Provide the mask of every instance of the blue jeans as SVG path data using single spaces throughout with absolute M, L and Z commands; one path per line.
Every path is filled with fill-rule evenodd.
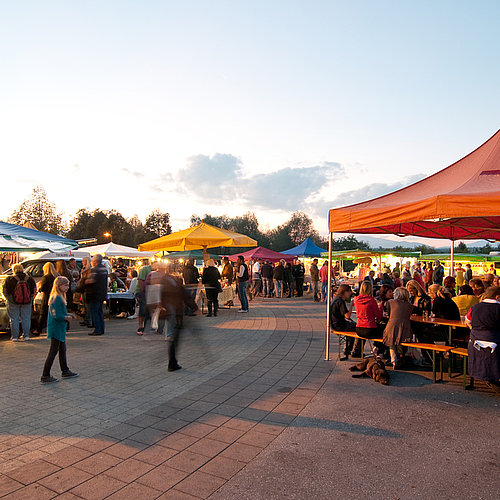
M 311 280 L 311 288 L 313 295 L 313 299 L 314 301 L 318 301 L 320 300 L 319 287 L 319 281 Z
M 94 333 L 104 333 L 104 321 L 103 306 L 102 308 L 103 302 L 101 301 L 91 301 L 89 303 L 92 320 L 94 327 Z
M 238 292 L 242 310 L 248 310 L 249 306 L 248 305 L 248 300 L 246 292 L 247 288 L 247 281 L 242 281 L 244 282 L 238 282 Z
M 19 322 L 21 321 L 23 330 L 24 338 L 29 340 L 30 336 L 31 320 L 32 303 L 26 304 L 24 305 L 16 304 L 13 302 L 7 301 L 7 311 L 10 321 L 11 334 L 12 338 L 17 340 L 19 336 Z
M 326 281 L 322 281 L 321 284 L 321 297 L 323 301 L 325 301 L 327 297 L 327 290 L 328 282 Z
M 264 297 L 267 297 L 271 296 L 271 289 L 270 278 L 262 278 L 263 288 L 263 293 Z
M 282 289 L 283 281 L 274 279 L 275 296 L 278 297 L 282 297 Z

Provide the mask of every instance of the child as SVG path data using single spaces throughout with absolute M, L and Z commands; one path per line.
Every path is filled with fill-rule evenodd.
M 49 310 L 47 328 L 47 339 L 51 339 L 51 343 L 48 355 L 45 363 L 41 380 L 42 383 L 52 383 L 59 380 L 49 374 L 54 360 L 57 354 L 59 354 L 59 361 L 63 378 L 72 378 L 79 375 L 69 370 L 66 359 L 66 339 L 67 321 L 75 317 L 68 313 L 66 305 L 66 296 L 69 286 L 69 280 L 63 276 L 59 276 L 55 278 L 48 302 L 48 306 Z

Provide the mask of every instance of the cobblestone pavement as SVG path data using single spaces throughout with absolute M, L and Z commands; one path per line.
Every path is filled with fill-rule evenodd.
M 0 496 L 11 499 L 60 498 L 180 499 L 357 498 L 366 497 L 369 490 L 374 498 L 498 498 L 498 399 L 480 385 L 473 393 L 462 392 L 460 377 L 443 384 L 431 384 L 429 374 L 398 372 L 391 374 L 391 385 L 385 387 L 370 380 L 352 379 L 347 364 L 336 362 L 336 341 L 332 340 L 332 361 L 324 361 L 324 306 L 307 298 L 253 301 L 249 314 L 238 314 L 236 309 L 222 310 L 217 318 L 187 318 L 178 357 L 184 369 L 169 374 L 166 369 L 166 345 L 162 337 L 151 333 L 142 338 L 135 335 L 135 321 L 109 320 L 105 337 L 89 337 L 86 330 L 76 329 L 68 336 L 68 356 L 70 368 L 80 373 L 80 377 L 45 386 L 38 381 L 49 343 L 44 339 L 15 344 L 3 339 L 0 343 L 2 366 L 0 373 Z
M 38 381 L 49 343 L 42 338 L 25 343 L 0 342 L 2 365 L 0 376 L 0 494 L 12 498 L 50 498 L 63 494 L 67 498 L 158 498 L 208 497 L 264 448 L 292 421 L 310 400 L 329 375 L 332 366 L 323 361 L 323 306 L 304 300 L 299 301 L 275 300 L 254 302 L 249 314 L 238 314 L 236 309 L 222 310 L 217 318 L 187 317 L 178 357 L 184 369 L 170 374 L 166 369 L 166 345 L 162 336 L 151 333 L 141 338 L 135 334 L 135 322 L 115 320 L 106 322 L 107 334 L 102 337 L 89 337 L 86 330 L 74 328 L 68 336 L 68 359 L 70 368 L 80 373 L 80 377 L 45 386 Z M 55 363 L 52 374 L 57 376 L 59 370 Z

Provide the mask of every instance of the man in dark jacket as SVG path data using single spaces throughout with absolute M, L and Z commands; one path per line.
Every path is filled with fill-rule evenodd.
M 299 259 L 296 259 L 295 264 L 292 268 L 292 273 L 295 280 L 295 284 L 298 298 L 299 297 L 303 296 L 303 285 L 304 281 L 305 269 L 304 265 L 301 263 Z
M 444 273 L 444 269 L 439 260 L 434 261 L 434 267 L 432 279 L 434 284 L 438 284 L 442 286 L 443 285 Z
M 23 331 L 23 335 L 25 342 L 30 340 L 31 317 L 33 298 L 35 294 L 36 286 L 33 278 L 25 274 L 22 264 L 15 264 L 13 267 L 13 276 L 9 276 L 4 282 L 3 293 L 7 300 L 7 312 L 10 320 L 11 336 L 12 341 L 17 342 L 19 337 L 19 322 L 21 322 Z
M 102 262 L 103 256 L 98 254 L 92 257 L 92 268 L 89 276 L 85 281 L 85 293 L 87 302 L 88 302 L 94 327 L 94 331 L 88 334 L 92 336 L 104 335 L 104 325 L 103 302 L 107 299 L 108 277 L 108 273 L 106 268 Z
M 185 265 L 182 273 L 186 292 L 187 294 L 192 300 L 194 302 L 196 295 L 200 276 L 198 270 L 194 264 L 194 259 L 190 258 Z M 190 316 L 194 316 L 194 311 L 186 305 L 185 313 Z
M 265 261 L 261 268 L 261 273 L 263 288 L 263 293 L 264 297 L 271 297 L 271 285 L 273 277 L 273 268 L 269 261 L 265 259 Z

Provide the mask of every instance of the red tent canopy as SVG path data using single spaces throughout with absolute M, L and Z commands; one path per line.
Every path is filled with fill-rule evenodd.
M 448 167 L 414 184 L 384 196 L 350 206 L 329 210 L 329 232 L 339 232 L 363 234 L 383 234 L 412 235 L 430 238 L 441 238 L 454 240 L 465 239 L 500 239 L 500 129 L 495 135 L 470 154 Z
M 294 256 L 277 252 L 261 247 L 257 247 L 243 253 L 239 253 L 232 255 L 228 256 L 229 260 L 235 262 L 240 254 L 247 260 L 255 260 L 259 258 L 266 260 L 270 262 L 277 262 L 282 259 L 288 262 L 292 262 L 295 258 Z

